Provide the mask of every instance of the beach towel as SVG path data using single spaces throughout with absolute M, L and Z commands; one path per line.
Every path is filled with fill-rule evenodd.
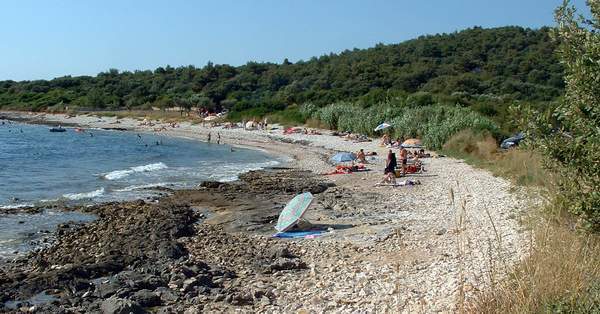
M 407 186 L 420 185 L 421 183 L 421 182 L 417 180 L 417 181 L 410 180 L 406 180 L 404 181 L 396 182 L 396 184 L 388 183 L 379 183 L 374 186 L 391 186 L 395 187 L 400 186 Z
M 308 239 L 317 237 L 322 235 L 326 232 L 325 231 L 319 230 L 315 231 L 289 231 L 277 233 L 273 235 L 273 237 L 280 238 L 306 238 Z

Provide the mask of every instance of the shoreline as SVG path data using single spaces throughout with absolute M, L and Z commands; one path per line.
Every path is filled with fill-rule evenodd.
M 112 204 L 91 209 L 103 213 L 121 212 L 123 206 L 135 212 L 148 207 L 171 216 L 173 209 L 163 204 L 183 206 L 187 221 L 203 220 L 184 235 L 186 262 L 205 263 L 212 267 L 229 269 L 236 277 L 221 281 L 221 290 L 193 287 L 197 297 L 184 297 L 185 304 L 209 311 L 320 311 L 386 310 L 391 311 L 455 311 L 460 305 L 459 295 L 464 292 L 466 303 L 476 293 L 487 288 L 492 280 L 502 279 L 504 270 L 525 255 L 528 249 L 528 234 L 519 223 L 520 217 L 539 201 L 525 195 L 508 182 L 456 159 L 442 158 L 426 160 L 427 173 L 407 177 L 423 181 L 421 186 L 391 188 L 373 186 L 381 179 L 382 160 L 376 159 L 369 166 L 373 171 L 348 175 L 320 176 L 332 167 L 325 160 L 335 150 L 357 151 L 361 147 L 368 151 L 386 152 L 376 142 L 352 143 L 330 135 L 282 135 L 280 129 L 271 132 L 203 128 L 199 125 L 181 123 L 179 128 L 170 129 L 162 134 L 202 140 L 208 132 L 219 132 L 227 144 L 244 145 L 289 157 L 288 170 L 252 171 L 241 176 L 240 180 L 232 183 L 210 183 L 196 190 L 179 190 L 160 199 L 157 205 L 136 203 Z M 270 238 L 277 213 L 294 194 L 317 187 L 316 199 L 306 217 L 312 224 L 327 228 L 326 235 L 317 239 L 275 240 Z M 67 118 L 63 115 L 43 115 L 47 120 L 76 123 L 86 127 L 118 125 L 135 132 L 152 131 L 150 127 L 141 127 L 132 119 L 99 118 L 86 116 Z M 82 298 L 83 309 L 100 306 L 108 297 L 97 296 L 88 306 Z M 252 289 L 251 296 L 243 293 L 244 287 L 267 287 Z M 161 305 L 173 309 L 174 304 L 161 298 Z M 118 225 L 114 220 L 109 219 L 97 224 Z M 149 294 L 163 297 L 158 287 Z M 259 266 L 246 265 L 239 255 Z M 269 247 L 276 247 L 275 252 L 264 255 Z M 129 301 L 137 291 L 122 297 Z M 55 246 L 60 249 L 65 244 L 60 240 Z M 164 265 L 178 263 L 168 260 Z M 276 269 L 265 272 L 264 267 Z M 490 260 L 502 266 L 491 265 Z

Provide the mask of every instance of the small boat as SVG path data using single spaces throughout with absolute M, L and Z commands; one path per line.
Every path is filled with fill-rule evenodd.
M 74 129 L 76 133 L 77 132 L 85 132 L 85 129 L 77 127 L 77 128 Z
M 48 130 L 51 132 L 66 132 L 66 129 L 61 127 L 53 127 Z

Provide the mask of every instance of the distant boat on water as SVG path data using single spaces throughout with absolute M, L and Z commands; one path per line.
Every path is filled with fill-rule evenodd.
M 48 130 L 51 132 L 66 132 L 66 129 L 61 127 L 61 126 L 57 127 L 53 127 Z

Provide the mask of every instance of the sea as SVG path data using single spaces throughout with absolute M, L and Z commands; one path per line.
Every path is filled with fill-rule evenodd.
M 164 187 L 175 189 L 191 188 L 206 180 L 223 182 L 236 180 L 241 173 L 280 165 L 280 160 L 262 151 L 233 147 L 226 144 L 205 143 L 195 140 L 153 134 L 111 130 L 89 129 L 79 132 L 74 128 L 65 128 L 67 132 L 49 132 L 49 126 L 24 124 L 0 119 L 0 208 L 14 208 L 59 203 L 74 204 L 86 204 L 137 199 L 151 197 L 160 193 L 157 188 Z M 57 225 L 69 221 L 84 222 L 93 221 L 95 217 L 81 213 L 55 210 L 50 208 L 39 214 L 20 214 L 0 215 L 0 258 L 23 253 L 33 248 L 32 243 L 44 234 L 52 231 Z

